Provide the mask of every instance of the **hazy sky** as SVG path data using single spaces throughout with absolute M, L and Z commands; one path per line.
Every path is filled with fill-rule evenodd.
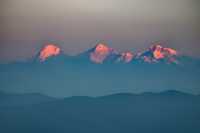
M 149 47 L 150 43 L 159 41 L 163 42 L 165 46 L 172 47 L 178 50 L 183 54 L 191 55 L 200 57 L 200 0 L 0 0 L 0 61 L 10 61 L 29 58 L 37 53 L 40 47 L 46 43 L 51 42 L 59 44 L 67 54 L 76 54 L 95 45 L 96 41 L 103 40 L 108 43 L 111 47 L 115 48 L 121 51 L 130 49 L 134 52 L 142 50 Z

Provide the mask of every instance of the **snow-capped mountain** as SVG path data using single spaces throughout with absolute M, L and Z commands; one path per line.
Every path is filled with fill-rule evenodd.
M 56 56 L 60 54 L 61 53 L 61 49 L 57 46 L 54 44 L 48 44 L 44 46 L 39 53 L 39 56 L 38 57 L 40 61 L 44 61 L 53 56 Z
M 116 50 L 112 48 L 111 48 L 107 45 L 103 43 L 98 43 L 96 46 L 78 55 L 78 57 L 83 57 L 91 62 L 98 64 L 101 64 L 109 62 L 109 63 L 114 62 L 116 62 L 119 57 L 120 57 L 120 53 Z
M 130 51 L 124 52 L 121 53 L 105 44 L 106 43 L 98 43 L 96 46 L 76 56 L 73 56 L 80 60 L 84 58 L 86 60 L 96 64 L 113 63 L 123 63 L 127 64 L 133 62 L 138 62 L 155 63 L 153 64 L 158 63 L 174 64 L 178 64 L 179 62 L 177 58 L 179 56 L 177 51 L 171 48 L 164 47 L 159 44 L 155 44 L 143 52 L 138 53 L 134 54 Z M 59 47 L 55 44 L 47 44 L 42 48 L 37 57 L 39 61 L 43 62 L 52 57 L 54 57 L 58 56 L 62 54 L 63 56 L 63 53 L 60 47 Z
M 149 49 L 141 53 L 139 53 L 136 55 L 136 59 L 142 60 L 143 62 L 152 63 L 164 62 L 169 64 L 171 63 L 178 64 L 179 60 L 178 62 L 177 57 L 178 56 L 177 51 L 171 48 L 167 48 L 160 45 L 162 44 L 157 43 L 159 44 L 156 44 L 152 45 Z
M 119 52 L 116 50 L 103 43 L 98 43 L 96 46 L 82 53 L 75 56 L 70 56 L 65 54 L 59 45 L 53 44 L 48 44 L 43 47 L 33 59 L 22 62 L 14 62 L 6 64 L 0 64 L 0 89 L 17 92 L 43 92 L 53 96 L 89 95 L 93 96 L 102 95 L 120 92 L 134 92 L 156 91 L 172 89 L 176 89 L 182 91 L 199 93 L 200 80 L 200 60 L 193 57 L 180 55 L 177 51 L 171 48 L 164 47 L 159 44 L 153 45 L 142 53 L 123 52 Z
M 135 55 L 131 52 L 127 51 L 129 52 L 125 52 L 121 53 L 119 59 L 118 57 L 118 62 L 130 63 L 134 58 Z

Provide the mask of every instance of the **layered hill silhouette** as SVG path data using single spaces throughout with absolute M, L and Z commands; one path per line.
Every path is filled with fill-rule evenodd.
M 200 131 L 199 126 L 200 111 L 199 96 L 172 90 L 156 93 L 143 93 L 139 94 L 127 93 L 121 93 L 104 96 L 96 97 L 76 96 L 58 99 L 46 102 L 42 101 L 35 104 L 12 106 L 0 106 L 0 126 L 1 124 L 0 132 L 9 133 L 14 133 L 18 132 L 23 133 L 42 133 L 44 132 L 53 133 L 57 132 L 62 133 L 68 132 L 73 133 L 87 132 L 88 133 L 122 133 L 120 132 L 129 133 L 137 132 L 142 133 L 181 133 L 186 132 L 193 133 L 197 133 Z M 30 94 L 22 94 L 28 96 L 23 100 L 27 100 Z M 25 96 L 18 95 L 19 100 L 20 98 Z
M 49 102 L 54 101 L 57 99 L 52 97 L 51 97 L 44 95 L 43 95 L 39 93 L 35 93 L 23 94 L 7 93 L 1 91 L 0 94 L 0 107 L 7 107 L 24 106 L 29 105 L 29 106 L 34 104 L 45 103 Z

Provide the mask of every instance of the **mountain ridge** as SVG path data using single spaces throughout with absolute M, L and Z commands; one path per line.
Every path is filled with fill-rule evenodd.
M 119 92 L 130 92 L 137 93 L 149 91 L 157 91 L 166 90 L 170 88 L 173 89 L 182 90 L 186 92 L 198 93 L 200 92 L 199 87 L 200 60 L 192 57 L 184 56 L 178 54 L 175 58 L 180 62 L 178 63 L 168 63 L 168 52 L 164 51 L 162 57 L 167 55 L 167 60 L 160 59 L 154 63 L 144 62 L 140 55 L 136 60 L 136 57 L 128 63 L 123 60 L 119 62 L 117 60 L 122 58 L 119 52 L 113 52 L 109 54 L 103 59 L 103 63 L 95 63 L 90 60 L 91 53 L 93 53 L 98 45 L 95 47 L 75 56 L 68 56 L 61 50 L 60 54 L 48 58 L 44 61 L 37 60 L 39 56 L 38 54 L 31 59 L 24 62 L 15 62 L 4 65 L 5 64 L 0 64 L 0 82 L 1 80 L 0 88 L 3 90 L 25 92 L 31 92 L 37 90 L 40 92 L 44 92 L 51 96 L 64 96 L 81 95 L 96 96 Z M 151 54 L 144 55 L 153 59 L 153 51 L 151 48 L 146 50 Z M 169 56 L 169 59 L 174 58 L 174 56 Z
M 93 98 L 80 96 L 81 97 L 74 97 L 63 99 L 54 100 L 54 101 L 22 106 L 8 106 L 0 107 L 0 126 L 1 124 L 0 132 L 5 133 L 14 133 L 18 132 L 23 133 L 45 133 L 43 132 L 53 133 L 57 132 L 62 133 L 78 133 L 82 132 L 91 133 L 131 133 L 135 132 L 144 133 L 181 133 L 185 132 L 190 133 L 199 133 L 199 117 L 200 105 L 199 103 L 200 97 L 183 95 L 183 96 L 178 95 L 171 97 L 161 94 L 151 96 L 142 94 L 143 95 L 138 96 L 126 94 L 117 94 L 106 97 Z
M 74 98 L 72 99 L 77 98 L 99 98 L 103 97 L 122 96 L 126 97 L 126 96 L 130 97 L 128 96 L 143 96 L 150 95 L 154 96 L 159 95 L 171 95 L 182 96 L 180 95 L 189 96 L 200 96 L 200 94 L 194 94 L 186 92 L 175 90 L 164 90 L 166 91 L 154 92 L 148 92 L 150 91 L 138 93 L 124 92 L 120 92 L 112 94 L 108 94 L 101 96 L 71 96 L 67 97 L 59 98 L 57 99 L 66 99 L 71 98 L 69 99 Z M 29 93 L 13 93 L 2 91 L 0 89 L 0 99 L 3 96 L 10 96 L 8 97 L 16 96 L 20 97 L 27 96 L 38 96 L 47 97 L 55 99 L 56 99 L 58 98 L 53 97 L 37 92 Z
M 59 62 L 60 59 L 62 61 L 60 62 L 65 62 L 69 61 L 74 62 L 79 62 L 86 63 L 86 62 L 94 64 L 135 64 L 139 63 L 150 64 L 158 64 L 179 65 L 188 64 L 193 60 L 200 60 L 199 58 L 195 58 L 185 55 L 179 54 L 179 52 L 172 48 L 167 47 L 163 47 L 161 43 L 154 43 L 148 48 L 146 50 L 134 53 L 133 52 L 129 50 L 121 52 L 119 52 L 116 50 L 110 47 L 105 43 L 98 42 L 94 47 L 93 47 L 83 52 L 76 55 L 69 55 L 63 52 L 62 48 L 58 45 L 53 43 L 48 43 L 43 46 L 38 52 L 36 55 L 31 58 L 26 60 L 27 61 L 18 61 L 7 63 L 3 63 L 3 64 L 24 63 L 32 63 L 36 62 L 38 63 L 45 64 L 45 62 L 51 62 L 52 59 Z
M 110 47 L 105 43 L 99 42 L 94 47 L 87 50 L 86 51 L 74 56 L 70 56 L 66 55 L 63 53 L 61 48 L 55 44 L 47 44 L 41 49 L 39 53 L 36 57 L 40 62 L 44 62 L 50 58 L 52 58 L 58 56 L 62 54 L 69 57 L 80 58 L 78 57 L 86 59 L 91 62 L 96 64 L 111 63 L 123 63 L 128 64 L 132 62 L 139 61 L 145 62 L 148 63 L 155 63 L 164 62 L 168 64 L 177 64 L 179 63 L 177 59 L 176 60 L 176 56 L 179 56 L 177 51 L 176 50 L 171 48 L 163 47 L 161 43 L 157 43 L 153 44 L 150 48 L 143 52 L 133 54 L 131 51 L 118 52 L 118 51 Z

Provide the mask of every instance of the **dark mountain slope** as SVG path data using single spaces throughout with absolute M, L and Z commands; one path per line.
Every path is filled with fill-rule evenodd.
M 200 131 L 199 127 L 200 119 L 200 98 L 197 96 L 176 92 L 165 92 L 161 93 L 143 94 L 138 95 L 130 94 L 119 94 L 94 98 L 90 97 L 73 97 L 37 105 L 22 107 L 24 108 L 20 108 L 0 109 L 0 126 L 1 124 L 0 132 L 13 133 L 19 132 L 23 133 L 27 132 L 32 133 L 40 133 L 44 132 L 53 133 L 57 132 L 62 133 L 70 132 L 71 133 L 83 133 L 81 132 L 94 133 L 131 133 L 135 132 L 142 133 L 191 133 L 199 133 Z M 171 93 L 173 94 L 173 98 L 169 98 L 172 96 Z
M 0 108 L 4 107 L 21 106 L 31 105 L 36 104 L 50 102 L 56 100 L 56 98 L 51 97 L 43 95 L 38 93 L 22 94 L 12 94 L 0 92 Z

